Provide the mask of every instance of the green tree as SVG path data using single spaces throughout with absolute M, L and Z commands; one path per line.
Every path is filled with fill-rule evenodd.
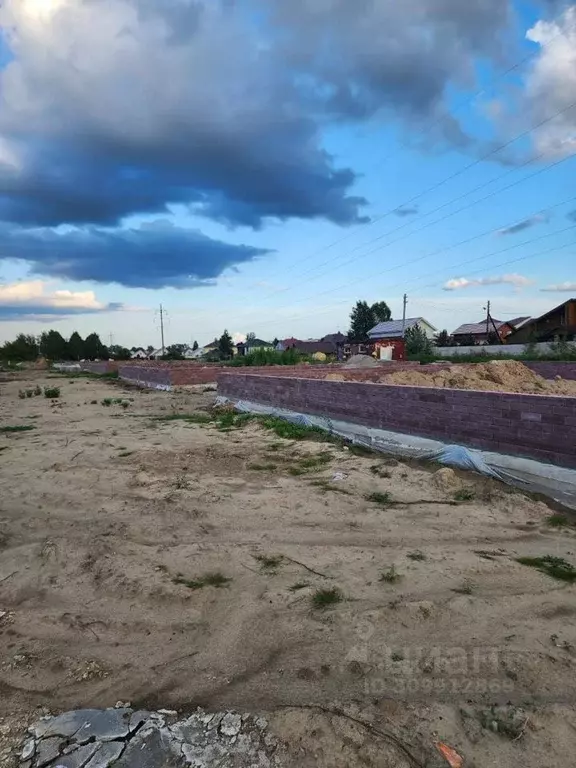
M 246 344 L 250 343 L 248 342 L 252 342 L 256 339 L 256 335 L 254 332 L 250 332 L 246 334 Z
M 385 322 L 391 320 L 391 311 L 389 307 L 386 302 L 380 301 L 373 304 L 371 308 L 375 322 L 374 323 L 375 325 L 380 322 Z
M 131 359 L 131 351 L 127 348 L 120 345 L 111 345 L 108 349 L 108 353 L 110 358 L 114 360 L 127 360 Z
M 219 355 L 221 359 L 226 360 L 233 358 L 233 351 L 234 347 L 232 338 L 226 329 L 218 341 L 218 349 Z
M 107 348 L 102 343 L 98 334 L 93 333 L 85 338 L 84 346 L 85 358 L 89 360 L 106 359 L 109 357 Z
M 0 349 L 0 357 L 5 360 L 19 362 L 32 361 L 36 360 L 39 354 L 39 348 L 36 338 L 32 335 L 19 334 L 14 341 L 5 343 Z
M 84 359 L 85 354 L 84 345 L 84 341 L 77 331 L 72 333 L 68 342 L 68 351 L 70 359 L 77 361 Z
M 192 347 L 193 351 L 197 351 L 199 347 L 199 345 L 197 341 L 195 340 Z
M 368 337 L 368 333 L 376 324 L 373 311 L 366 301 L 358 301 L 352 311 L 350 318 L 351 322 L 349 334 L 350 340 L 354 342 L 364 342 Z
M 184 360 L 185 358 L 184 353 L 188 345 L 182 344 L 172 344 L 174 345 L 169 345 L 166 349 L 163 359 L 168 360 Z
M 60 333 L 54 330 L 50 330 L 41 334 L 40 341 L 40 355 L 50 360 L 62 361 L 70 359 L 69 351 L 67 342 Z
M 432 357 L 432 343 L 430 339 L 424 331 L 417 324 L 406 330 L 405 334 L 406 352 L 408 356 L 412 358 L 417 357 Z
M 437 347 L 445 347 L 452 346 L 452 341 L 450 335 L 447 330 L 443 330 L 437 334 L 435 338 L 434 342 Z

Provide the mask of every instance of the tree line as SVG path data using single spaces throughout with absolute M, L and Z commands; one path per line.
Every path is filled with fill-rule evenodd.
M 12 341 L 7 342 L 0 347 L 0 358 L 17 362 L 35 361 L 38 357 L 59 361 L 101 360 L 116 359 L 121 360 L 130 359 L 131 355 L 130 349 L 118 345 L 105 346 L 97 333 L 89 334 L 84 340 L 77 331 L 72 333 L 69 339 L 65 339 L 58 331 L 50 330 L 38 336 L 24 334 L 20 334 Z

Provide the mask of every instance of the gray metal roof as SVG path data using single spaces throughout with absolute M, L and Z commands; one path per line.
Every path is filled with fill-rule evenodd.
M 485 319 L 483 322 L 475 323 L 463 324 L 453 331 L 452 335 L 479 335 L 487 333 L 487 327 Z M 498 329 L 505 322 L 493 319 L 493 322 Z M 490 321 L 488 333 L 494 330 L 494 327 Z
M 391 320 L 380 323 L 370 330 L 368 334 L 369 338 L 396 338 L 394 337 L 401 338 L 403 321 L 401 320 Z M 412 327 L 421 322 L 423 322 L 435 331 L 436 329 L 427 321 L 423 317 L 417 318 L 409 318 L 405 320 L 405 330 Z

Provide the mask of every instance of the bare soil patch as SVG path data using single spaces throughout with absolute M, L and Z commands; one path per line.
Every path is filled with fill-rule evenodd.
M 0 383 L 0 426 L 34 425 L 34 430 L 0 433 L 0 766 L 11 766 L 10 752 L 28 723 L 44 711 L 113 706 L 118 701 L 189 713 L 198 706 L 266 714 L 277 737 L 287 742 L 292 766 L 417 766 L 384 732 L 401 741 L 423 766 L 446 766 L 433 742 L 446 742 L 464 756 L 466 766 L 521 765 L 531 768 L 572 764 L 575 749 L 576 639 L 575 585 L 518 562 L 518 558 L 556 557 L 576 566 L 576 530 L 570 517 L 560 526 L 548 524 L 553 511 L 543 503 L 471 474 L 362 455 L 328 442 L 285 439 L 255 423 L 219 425 L 201 418 L 161 420 L 157 417 L 206 413 L 215 394 L 193 389 L 171 393 L 145 392 L 86 378 L 52 380 L 44 372 L 30 372 L 23 380 Z M 60 398 L 18 398 L 19 388 L 59 385 Z M 317 599 L 319 593 L 335 589 L 340 600 Z

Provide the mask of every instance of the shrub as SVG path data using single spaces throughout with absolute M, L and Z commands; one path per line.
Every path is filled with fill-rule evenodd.
M 56 399 L 60 397 L 60 388 L 56 387 L 44 387 L 44 397 L 50 399 Z

